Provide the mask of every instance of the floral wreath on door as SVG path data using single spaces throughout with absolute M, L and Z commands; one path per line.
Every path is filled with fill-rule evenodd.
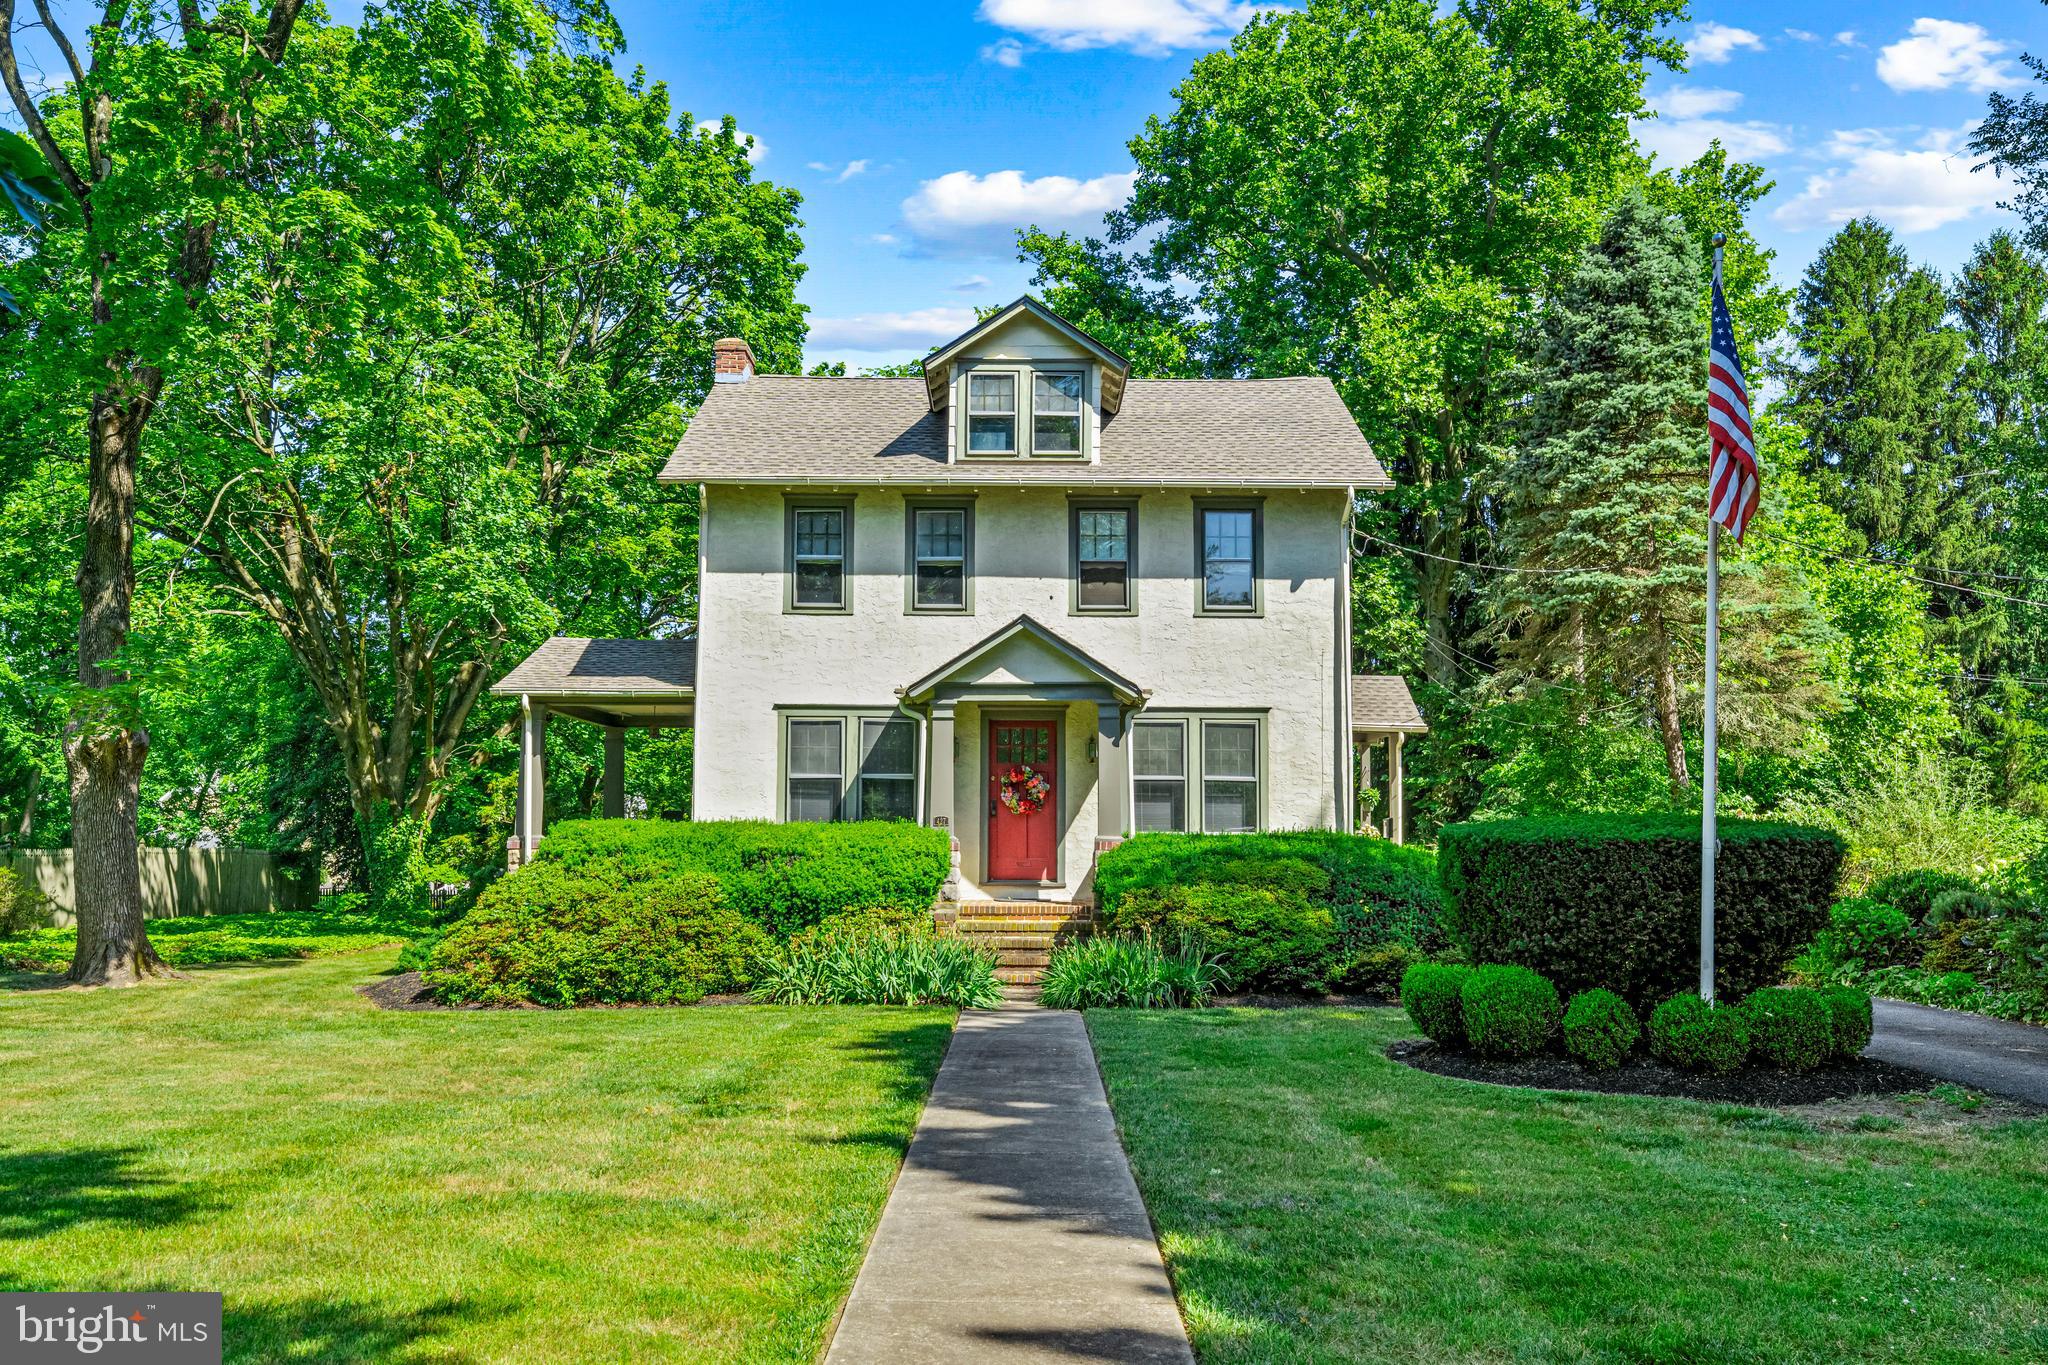
M 1006 809 L 1017 815 L 1032 814 L 1043 809 L 1051 790 L 1051 780 L 1047 775 L 1026 764 L 1012 766 L 999 779 L 998 797 Z

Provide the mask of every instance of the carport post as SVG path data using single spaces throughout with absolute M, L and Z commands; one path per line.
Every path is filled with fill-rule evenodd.
M 605 726 L 603 741 L 602 800 L 602 814 L 605 819 L 619 819 L 624 817 L 623 728 L 618 726 Z

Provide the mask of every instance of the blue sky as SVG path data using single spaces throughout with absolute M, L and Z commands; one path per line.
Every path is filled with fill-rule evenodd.
M 1089 228 L 1121 197 L 1132 165 L 1125 145 L 1149 115 L 1170 112 L 1172 88 L 1201 53 L 1222 46 L 1250 9 L 1224 0 L 993 0 L 858 6 L 714 0 L 691 5 L 614 3 L 630 44 L 626 60 L 669 82 L 679 104 L 703 120 L 728 113 L 765 148 L 759 171 L 804 192 L 808 272 L 802 293 L 813 314 L 811 357 L 872 363 L 915 356 L 965 323 L 971 308 L 1021 293 L 1029 276 L 1010 248 L 1014 228 L 1029 221 Z M 1787 282 L 1795 280 L 1834 224 L 1868 210 L 1895 226 L 1916 258 L 1951 271 L 1981 236 L 2010 217 L 1994 207 L 2001 188 L 1988 174 L 1972 174 L 1959 142 L 1992 88 L 2021 89 L 2019 52 L 2048 52 L 2048 9 L 2036 3 L 1803 3 L 1701 5 L 1681 29 L 1694 55 L 1689 73 L 1654 77 L 1649 90 L 1661 113 L 1641 138 L 1667 158 L 1688 159 L 1715 134 L 1779 181 L 1753 221 Z
M 776 0 L 612 1 L 629 43 L 621 66 L 643 65 L 700 121 L 731 115 L 756 140 L 759 173 L 803 192 L 807 267 L 801 298 L 813 312 L 810 358 L 869 364 L 915 357 L 971 322 L 971 309 L 1022 293 L 1030 272 L 1014 258 L 1014 230 L 1031 222 L 1091 231 L 1127 190 L 1132 163 L 1125 145 L 1150 115 L 1170 113 L 1173 87 L 1202 53 L 1222 47 L 1255 10 L 1234 0 L 961 0 L 833 5 Z M 2034 0 L 1743 1 L 1705 7 L 1677 29 L 1693 54 L 1689 73 L 1654 75 L 1648 93 L 1660 116 L 1638 127 L 1643 144 L 1667 160 L 1689 160 L 1716 134 L 1739 156 L 1763 163 L 1779 182 L 1751 223 L 1793 283 L 1836 223 L 1869 211 L 1898 229 L 1915 258 L 1951 272 L 1985 233 L 2012 220 L 1995 206 L 2002 188 L 1989 174 L 1973 174 L 1961 143 L 1992 89 L 2022 90 L 2020 51 L 2048 55 L 2048 10 Z M 353 19 L 360 5 L 334 0 L 336 17 Z

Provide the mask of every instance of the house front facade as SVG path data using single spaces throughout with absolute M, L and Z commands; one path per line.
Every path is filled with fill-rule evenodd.
M 551 641 L 497 686 L 526 700 L 529 778 L 543 760 L 550 712 L 607 726 L 694 724 L 693 818 L 902 819 L 947 829 L 956 854 L 951 899 L 1085 901 L 1099 849 L 1134 832 L 1351 827 L 1361 819 L 1360 782 L 1380 785 L 1379 824 L 1399 838 L 1399 744 L 1422 724 L 1398 679 L 1352 677 L 1349 590 L 1353 497 L 1391 484 L 1327 379 L 1133 380 L 1122 357 L 1027 297 L 927 357 L 921 379 L 757 375 L 743 340 L 719 343 L 716 383 L 660 477 L 700 488 L 698 630 L 689 641 Z M 514 858 L 528 853 L 543 831 L 538 782 L 527 780 Z M 607 762 L 606 813 L 618 783 Z

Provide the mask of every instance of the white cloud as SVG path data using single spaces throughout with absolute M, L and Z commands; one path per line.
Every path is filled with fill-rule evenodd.
M 1262 11 L 1274 6 L 1227 0 L 982 0 L 978 13 L 981 20 L 1063 51 L 1117 46 L 1154 57 L 1176 50 L 1220 47 Z M 992 56 L 1006 66 L 1018 64 L 1004 56 Z M 1014 55 L 1021 61 L 1021 47 Z
M 1969 128 L 1929 131 L 1914 148 L 1900 148 L 1884 133 L 1869 129 L 1840 131 L 1829 140 L 1829 151 L 1844 159 L 1845 164 L 1809 178 L 1800 194 L 1773 211 L 1774 221 L 1791 230 L 1833 227 L 1864 215 L 1875 216 L 1902 233 L 1929 231 L 1996 207 L 2003 188 L 1994 175 L 1971 172 L 1971 156 L 1960 148 Z
M 994 43 L 982 47 L 979 54 L 982 59 L 1009 68 L 1017 68 L 1022 66 L 1025 50 L 1024 45 L 1015 38 L 1003 38 Z
M 898 244 L 899 238 L 894 234 L 885 232 L 872 235 L 870 240 L 877 244 L 887 246 Z
M 1788 37 L 1796 41 L 1805 42 L 1819 42 L 1819 35 L 1813 32 L 1804 29 L 1787 27 L 1782 32 Z
M 926 254 L 957 256 L 1011 255 L 1017 230 L 1036 224 L 1051 229 L 1096 227 L 1105 213 L 1123 204 L 1130 194 L 1136 173 L 1105 174 L 1085 181 L 1055 174 L 1029 180 L 1020 170 L 1004 170 L 982 176 L 958 170 L 925 182 L 901 206 L 903 222 Z
M 746 159 L 751 163 L 757 163 L 766 158 L 769 149 L 765 143 L 747 132 L 736 128 L 734 135 L 736 140 L 745 150 Z M 696 125 L 697 131 L 708 136 L 717 136 L 721 130 L 723 124 L 717 120 L 703 120 Z
M 1646 101 L 1662 115 L 1675 119 L 1684 119 L 1729 112 L 1739 106 L 1744 98 L 1742 92 L 1714 87 L 1676 87 L 1646 95 Z
M 1740 49 L 1763 50 L 1764 44 L 1762 38 L 1752 31 L 1709 21 L 1697 26 L 1687 44 L 1689 55 L 1701 63 L 1724 64 Z
M 953 292 L 975 292 L 988 288 L 993 283 L 987 275 L 975 274 L 958 281 L 949 287 Z
M 1836 44 L 1846 47 L 1852 47 L 1859 46 L 1857 30 L 1845 30 L 1836 33 L 1832 39 Z
M 973 308 L 942 306 L 902 312 L 863 313 L 842 317 L 811 318 L 808 345 L 809 350 L 849 350 L 865 352 L 924 351 L 973 327 L 977 317 Z
M 1749 160 L 1780 154 L 1789 150 L 1781 126 L 1760 121 L 1737 121 L 1707 116 L 1732 112 L 1745 98 L 1739 91 L 1709 87 L 1676 87 L 1649 94 L 1646 98 L 1659 116 L 1635 121 L 1632 128 L 1640 147 L 1672 165 L 1688 164 L 1706 151 L 1710 143 L 1717 139 L 1734 159 Z
M 1877 74 L 1894 92 L 1943 90 L 1959 84 L 1980 94 L 2017 79 L 2016 73 L 1999 58 L 2010 50 L 2009 45 L 1993 40 L 1985 29 L 1976 24 L 1922 17 L 1915 20 L 1909 31 L 1912 36 L 1882 48 L 1877 63 Z

